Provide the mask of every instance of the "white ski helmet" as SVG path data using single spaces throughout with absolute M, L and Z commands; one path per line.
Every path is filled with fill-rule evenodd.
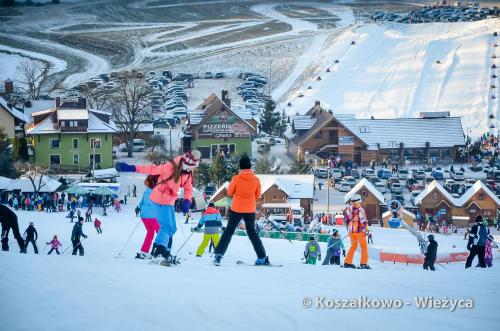
M 356 202 L 361 200 L 361 196 L 359 194 L 355 194 L 351 197 L 350 201 L 352 202 Z

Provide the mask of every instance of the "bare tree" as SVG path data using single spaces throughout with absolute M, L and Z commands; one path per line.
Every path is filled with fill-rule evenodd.
M 146 145 L 150 150 L 145 156 L 146 160 L 154 164 L 160 164 L 164 163 L 169 160 L 164 136 L 155 134 L 150 138 L 146 140 Z
M 48 170 L 46 167 L 21 164 L 19 168 L 20 171 L 23 172 L 23 176 L 27 178 L 31 182 L 33 189 L 33 193 L 39 193 L 41 189 L 47 186 L 47 178 Z
M 102 88 L 97 88 L 91 87 L 87 85 L 81 92 L 83 96 L 86 100 L 87 104 L 91 109 L 100 110 L 109 110 L 110 101 L 111 93 Z
M 136 137 L 140 126 L 151 121 L 152 117 L 149 96 L 151 92 L 150 88 L 146 85 L 143 79 L 125 76 L 119 78 L 117 82 L 112 96 L 110 105 L 115 122 L 125 136 L 128 154 L 128 158 L 133 156 L 133 141 Z
M 28 98 L 32 100 L 37 100 L 39 97 L 41 92 L 48 87 L 48 78 L 49 67 L 46 63 L 34 60 L 29 59 L 21 61 L 17 68 L 20 74 L 20 87 L 25 94 L 27 94 Z

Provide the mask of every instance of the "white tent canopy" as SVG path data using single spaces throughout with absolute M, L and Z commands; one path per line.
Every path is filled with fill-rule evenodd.
M 5 177 L 0 176 L 0 190 L 6 190 L 10 182 L 14 180 L 13 179 Z

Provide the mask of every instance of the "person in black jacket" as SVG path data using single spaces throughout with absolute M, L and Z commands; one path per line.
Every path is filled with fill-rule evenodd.
M 471 267 L 473 260 L 477 254 L 479 262 L 479 267 L 486 268 L 485 257 L 485 248 L 487 239 L 490 232 L 488 227 L 484 223 L 482 216 L 478 215 L 476 218 L 476 224 L 472 228 L 469 233 L 469 238 L 467 248 L 470 252 L 468 257 L 466 261 L 465 268 Z
M 84 249 L 81 243 L 81 237 L 86 238 L 88 237 L 83 233 L 82 227 L 83 225 L 83 219 L 80 219 L 74 226 L 72 232 L 71 240 L 73 245 L 73 250 L 72 255 L 76 255 L 77 251 L 78 251 L 80 256 L 84 256 Z
M 2 231 L 1 234 L 2 251 L 9 251 L 9 240 L 8 235 L 11 228 L 13 233 L 13 234 L 19 245 L 21 254 L 25 252 L 25 248 L 24 241 L 19 231 L 19 227 L 18 223 L 17 216 L 10 208 L 4 205 L 0 204 L 0 219 Z
M 28 227 L 25 231 L 23 235 L 24 235 L 26 239 L 25 244 L 25 251 L 27 251 L 28 245 L 30 243 L 32 243 L 34 250 L 35 254 L 38 254 L 38 249 L 36 243 L 37 238 L 38 240 L 38 234 L 33 222 L 30 222 Z
M 423 267 L 426 271 L 427 270 L 435 271 L 434 263 L 435 263 L 437 255 L 437 251 L 438 245 L 436 241 L 435 242 L 434 234 L 433 236 L 432 234 L 427 237 L 429 241 L 429 244 L 426 251 L 424 261 Z

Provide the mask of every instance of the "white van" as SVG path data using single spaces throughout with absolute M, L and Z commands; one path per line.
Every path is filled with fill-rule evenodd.
M 145 142 L 143 139 L 134 139 L 133 142 L 133 146 L 132 148 L 133 152 L 142 152 L 146 149 Z M 126 143 L 123 143 L 119 145 L 119 151 L 122 152 L 127 152 L 127 147 Z

